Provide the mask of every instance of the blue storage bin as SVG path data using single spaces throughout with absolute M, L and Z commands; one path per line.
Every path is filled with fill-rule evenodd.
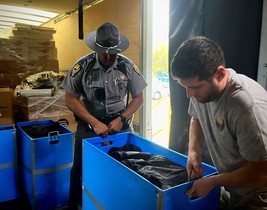
M 46 137 L 32 137 L 25 131 L 26 127 L 33 126 L 37 127 L 42 126 L 51 125 L 55 123 L 53 120 L 40 120 L 38 121 L 21 122 L 17 123 L 17 134 L 19 162 L 20 175 L 20 179 L 22 186 L 24 195 L 27 199 L 33 209 L 38 210 L 50 210 L 67 204 L 69 196 L 70 171 L 73 161 L 73 143 L 74 133 L 61 124 L 57 125 L 55 130 L 51 130 Z
M 1 152 L 0 159 L 0 184 L 1 188 L 0 193 L 0 202 L 2 202 L 16 199 L 20 197 L 18 185 L 17 168 L 17 160 L 16 139 L 16 130 L 14 126 L 15 125 L 7 125 L 5 126 L 0 126 L 0 148 Z
M 181 166 L 186 167 L 187 156 L 181 154 L 156 144 L 135 134 L 126 132 L 108 136 L 107 138 L 96 137 L 83 140 L 83 210 L 95 210 L 99 209 L 114 210 L 187 210 L 217 210 L 218 208 L 220 189 L 215 187 L 207 196 L 191 200 L 185 193 L 188 188 L 193 184 L 193 181 L 188 182 L 163 190 L 154 185 L 138 174 L 107 154 L 112 147 L 121 147 L 127 144 L 133 144 L 137 146 L 144 152 L 161 155 L 176 163 Z M 216 168 L 207 164 L 203 163 L 204 172 L 204 176 L 208 176 L 217 174 Z M 111 145 L 106 146 L 102 146 L 102 142 L 110 141 Z

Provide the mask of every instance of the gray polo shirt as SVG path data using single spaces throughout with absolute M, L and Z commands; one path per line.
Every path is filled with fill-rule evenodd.
M 227 69 L 230 73 L 230 78 L 225 90 L 221 97 L 214 101 L 205 104 L 199 103 L 193 98 L 190 99 L 189 114 L 199 119 L 212 159 L 219 173 L 229 172 L 244 166 L 246 161 L 252 161 L 267 160 L 267 104 L 267 93 L 263 87 L 258 83 L 242 74 L 237 74 L 233 69 Z M 267 189 L 240 189 L 228 188 L 227 190 L 240 195 L 249 193 L 253 194 L 262 191 L 267 192 Z
M 113 114 L 125 109 L 126 107 L 127 91 L 134 97 L 139 95 L 147 85 L 146 81 L 138 68 L 132 61 L 125 57 L 120 54 L 117 55 L 117 58 L 111 67 L 106 70 L 98 63 L 97 55 L 93 66 L 88 69 L 88 64 L 92 62 L 90 60 L 94 54 L 94 52 L 78 60 L 73 66 L 65 78 L 61 85 L 63 89 L 81 100 L 87 108 L 89 112 L 95 116 L 100 113 L 93 113 L 90 109 L 92 103 L 96 104 L 101 110 L 101 106 L 104 107 L 106 114 Z M 118 64 L 119 62 L 123 61 L 125 65 L 122 71 Z

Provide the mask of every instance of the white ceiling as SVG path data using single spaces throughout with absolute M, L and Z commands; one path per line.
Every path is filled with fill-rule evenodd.
M 48 17 L 52 14 L 47 15 L 37 10 L 37 14 L 33 14 L 32 11 L 23 11 L 18 8 L 6 8 L 5 5 L 12 6 L 21 7 L 27 9 L 36 9 L 44 11 L 49 12 L 57 13 L 59 18 L 60 15 L 70 14 L 77 11 L 78 7 L 78 0 L 21 0 L 0 0 L 0 35 L 11 28 L 15 23 L 19 23 L 31 25 L 38 26 L 54 18 L 56 16 Z M 104 0 L 83 0 L 83 4 L 84 8 L 96 3 L 103 1 Z
M 78 8 L 78 0 L 0 0 L 0 4 L 23 7 L 27 8 L 31 8 L 36 9 L 43 10 L 51 12 L 62 13 L 60 14 L 67 12 L 75 10 Z M 83 0 L 83 5 L 88 4 L 94 1 L 95 0 Z

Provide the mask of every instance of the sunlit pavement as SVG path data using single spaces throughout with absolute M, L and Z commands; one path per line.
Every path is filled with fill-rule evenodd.
M 170 112 L 171 114 L 170 107 L 170 99 L 168 98 L 160 98 L 162 99 L 152 101 L 152 141 L 158 144 L 167 148 L 168 148 L 169 142 L 169 138 L 170 118 Z

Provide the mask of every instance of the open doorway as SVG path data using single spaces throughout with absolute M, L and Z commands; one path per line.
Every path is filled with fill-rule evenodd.
M 153 20 L 152 53 L 153 53 L 152 58 L 152 141 L 161 145 L 168 148 L 169 142 L 170 115 L 170 94 L 169 89 L 168 56 L 169 48 L 168 44 L 169 28 L 169 0 L 161 1 L 163 0 L 153 0 Z

